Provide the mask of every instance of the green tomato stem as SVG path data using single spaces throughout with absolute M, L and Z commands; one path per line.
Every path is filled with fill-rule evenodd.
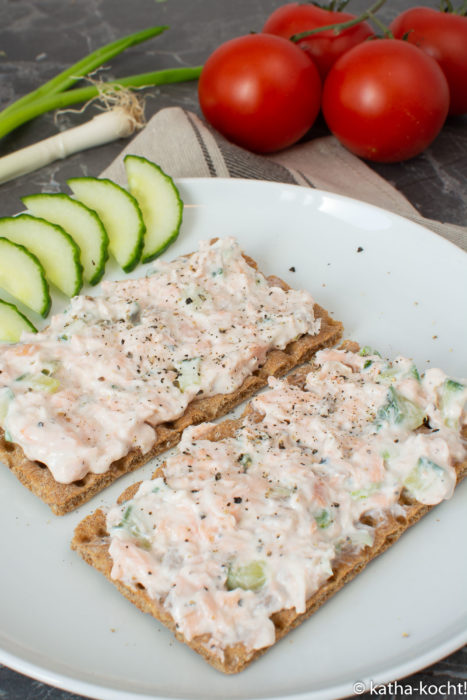
M 174 83 L 198 79 L 203 66 L 193 67 L 168 69 L 129 76 L 107 83 L 102 86 L 91 85 L 55 94 L 49 94 L 8 114 L 0 113 L 0 138 L 6 135 L 22 124 L 44 113 L 57 109 L 61 109 L 71 105 L 86 102 L 110 90 L 114 91 L 123 88 L 135 89 L 157 85 Z
M 37 89 L 29 93 L 4 109 L 0 114 L 0 119 L 32 103 L 38 99 L 67 90 L 79 80 L 112 58 L 118 55 L 128 48 L 143 42 L 160 34 L 167 30 L 169 26 L 156 26 L 127 36 L 101 47 L 56 76 Z
M 459 9 L 455 10 L 451 0 L 441 0 L 440 5 L 440 12 L 447 13 L 461 16 L 465 16 L 467 13 L 467 0 L 465 0 L 459 8 Z
M 368 15 L 370 20 L 374 22 L 374 23 L 382 32 L 385 37 L 390 39 L 394 39 L 394 36 L 390 29 L 382 22 L 378 18 L 374 16 L 372 12 L 368 11 Z
M 386 0 L 377 0 L 371 7 L 359 16 L 351 20 L 341 23 L 336 23 L 320 27 L 293 35 L 290 40 L 296 43 L 302 39 L 309 37 L 324 31 L 331 30 L 337 35 L 344 30 L 360 23 L 368 19 L 374 19 L 374 13 L 376 12 L 385 4 Z M 385 30 L 386 33 L 389 30 Z
M 452 13 L 454 10 L 451 0 L 441 0 L 440 5 L 440 10 L 441 12 L 445 12 Z

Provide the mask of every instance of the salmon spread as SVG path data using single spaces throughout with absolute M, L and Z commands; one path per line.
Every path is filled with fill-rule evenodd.
M 231 393 L 265 361 L 267 353 L 274 348 L 283 349 L 288 343 L 304 334 L 318 334 L 321 320 L 314 318 L 314 302 L 309 293 L 270 286 L 265 277 L 247 262 L 234 238 L 200 243 L 199 251 L 169 263 L 158 261 L 145 278 L 103 283 L 101 296 L 76 296 L 64 313 L 54 316 L 49 326 L 40 333 L 22 335 L 22 343 L 0 349 L 0 423 L 6 439 L 20 445 L 28 459 L 45 464 L 57 482 L 68 483 L 81 479 L 89 472 L 104 473 L 113 462 L 136 448 L 145 454 L 154 443 L 158 424 L 178 418 L 195 397 Z
M 391 364 L 365 347 L 359 354 L 342 350 L 323 350 L 317 353 L 314 366 L 299 385 L 270 377 L 270 389 L 256 397 L 233 435 L 217 441 L 208 439 L 213 424 L 204 424 L 186 429 L 175 455 L 168 458 L 162 476 L 142 482 L 133 498 L 111 508 L 106 515 L 113 578 L 129 586 L 143 586 L 149 596 L 163 606 L 187 641 L 198 637 L 210 652 L 222 658 L 226 648 L 237 643 L 252 651 L 275 643 L 275 628 L 270 616 L 288 608 L 304 613 L 307 599 L 331 576 L 339 557 L 374 543 L 374 526 L 362 523 L 362 514 L 371 514 L 376 527 L 389 514 L 403 517 L 404 507 L 399 500 L 402 490 L 419 503 L 433 505 L 451 496 L 456 482 L 455 464 L 467 456 L 460 429 L 466 422 L 467 385 L 447 377 L 440 369 L 429 369 L 421 379 L 412 361 L 399 357 Z

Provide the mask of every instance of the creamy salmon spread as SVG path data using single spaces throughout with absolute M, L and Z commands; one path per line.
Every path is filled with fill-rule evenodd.
M 365 348 L 360 354 L 338 350 L 323 350 L 316 354 L 315 367 L 299 386 L 271 377 L 269 390 L 256 397 L 236 433 L 217 442 L 207 439 L 211 423 L 186 429 L 176 454 L 168 459 L 162 477 L 142 482 L 134 498 L 109 509 L 107 520 L 113 564 L 112 577 L 130 586 L 140 585 L 168 611 L 187 640 L 199 637 L 211 652 L 221 657 L 226 647 L 241 643 L 250 651 L 275 643 L 275 628 L 270 616 L 285 608 L 305 612 L 307 599 L 329 578 L 342 553 L 356 552 L 373 543 L 374 527 L 361 523 L 362 514 L 372 514 L 376 523 L 389 514 L 403 515 L 405 509 L 398 500 L 403 490 L 421 504 L 435 504 L 451 496 L 457 479 L 453 464 L 465 460 L 466 452 L 460 429 L 466 422 L 467 386 L 432 368 L 421 379 L 412 362 L 399 356 L 392 364 Z
M 319 333 L 320 321 L 314 318 L 313 300 L 307 291 L 284 290 L 278 286 L 270 286 L 264 276 L 247 263 L 233 238 L 200 243 L 199 252 L 168 263 L 160 261 L 146 278 L 103 283 L 101 296 L 76 296 L 64 313 L 54 316 L 49 326 L 40 333 L 23 335 L 21 343 L 0 349 L 0 423 L 7 439 L 21 446 L 27 458 L 46 464 L 57 482 L 69 483 L 82 478 L 89 472 L 102 473 L 115 461 L 136 447 L 145 454 L 155 442 L 158 424 L 178 418 L 194 398 L 233 392 L 265 359 L 271 348 L 282 348 L 301 335 Z

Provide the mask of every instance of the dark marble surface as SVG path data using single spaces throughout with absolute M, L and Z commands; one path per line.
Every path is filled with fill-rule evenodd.
M 112 0 L 0 0 L 0 107 L 33 89 L 90 51 L 125 34 L 156 24 L 169 24 L 172 28 L 160 37 L 134 48 L 112 61 L 108 74 L 114 77 L 168 67 L 201 64 L 215 47 L 229 38 L 260 29 L 268 13 L 280 5 L 280 0 Z M 408 163 L 371 166 L 401 191 L 424 216 L 465 225 L 467 220 L 467 117 L 448 119 L 440 136 L 426 152 Z M 75 156 L 1 186 L 1 215 L 14 214 L 20 207 L 19 196 L 38 191 L 58 191 L 70 175 L 97 175 L 118 153 L 124 143 L 116 142 Z M 70 700 L 76 696 L 25 677 L 0 664 L 0 700 Z M 435 698 L 447 697 L 441 688 L 448 682 L 465 682 L 467 678 L 467 648 L 404 681 L 416 688 L 421 679 L 441 689 Z M 148 89 L 146 100 L 147 117 L 162 107 L 178 105 L 199 113 L 195 82 Z M 19 129 L 0 143 L 0 156 L 52 134 L 56 131 L 53 115 L 48 114 Z M 418 3 L 401 0 L 390 0 L 379 14 L 383 20 L 390 21 L 398 12 Z M 57 120 L 61 127 L 76 125 L 84 118 L 80 115 L 64 114 Z M 370 4 L 367 0 L 353 0 L 350 11 L 359 12 Z M 317 126 L 309 137 L 322 134 L 322 126 Z M 439 0 L 427 0 L 424 5 L 437 7 Z M 86 113 L 87 118 L 95 111 L 92 106 Z

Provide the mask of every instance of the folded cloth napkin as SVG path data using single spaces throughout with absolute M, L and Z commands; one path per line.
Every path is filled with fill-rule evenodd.
M 467 251 L 467 228 L 424 218 L 401 193 L 359 159 L 343 148 L 333 136 L 320 137 L 268 156 L 256 155 L 232 144 L 210 128 L 194 114 L 178 107 L 164 108 L 153 116 L 142 131 L 134 137 L 119 156 L 101 175 L 123 184 L 125 179 L 122 155 L 129 153 L 144 156 L 160 165 L 164 171 L 173 177 L 234 177 L 282 182 L 316 188 L 351 197 L 384 208 L 407 218 L 432 230 Z

